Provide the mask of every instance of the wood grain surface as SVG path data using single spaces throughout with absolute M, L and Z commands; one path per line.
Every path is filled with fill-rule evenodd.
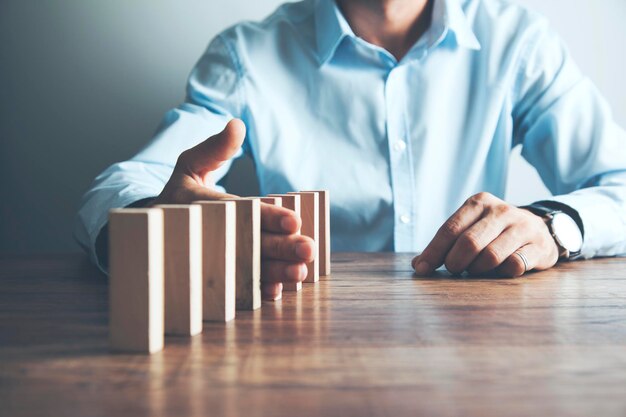
M 0 416 L 301 416 L 626 416 L 626 259 L 608 259 L 562 264 L 555 269 L 518 279 L 450 277 L 443 274 L 429 278 L 417 278 L 411 275 L 409 254 L 333 254 L 333 275 L 296 293 L 284 294 L 282 300 L 263 304 L 260 310 L 242 312 L 230 323 L 206 323 L 203 334 L 190 338 L 167 337 L 164 351 L 151 356 L 109 353 L 107 341 L 107 284 L 105 278 L 79 256 L 0 257 Z

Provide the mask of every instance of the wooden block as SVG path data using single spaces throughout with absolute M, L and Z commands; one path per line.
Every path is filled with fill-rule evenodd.
M 286 282 L 288 283 L 283 282 L 283 291 L 296 292 L 300 291 L 302 288 L 302 282 L 295 282 L 297 283 L 290 282 Z
M 277 206 L 282 208 L 282 199 L 281 197 L 273 196 L 269 196 L 265 197 L 261 197 L 260 200 L 263 204 L 264 203 Z M 282 292 L 273 300 L 276 301 L 282 298 Z M 283 283 L 283 288 L 281 289 L 285 290 L 285 286 Z M 289 285 L 287 286 L 291 287 L 293 286 Z
M 283 282 L 283 291 L 297 292 L 301 290 L 302 288 L 302 282 L 295 282 L 297 283 L 289 282 L 287 283 Z
M 112 349 L 117 351 L 152 353 L 162 350 L 164 342 L 164 288 L 163 237 L 163 212 L 159 209 L 114 209 L 109 212 L 109 275 L 110 343 Z
M 200 206 L 202 210 L 202 273 L 203 303 L 203 321 L 212 321 L 227 322 L 235 318 L 236 280 L 236 208 L 234 203 L 223 201 L 199 201 L 193 203 Z
M 320 276 L 327 276 L 331 274 L 331 258 L 330 227 L 330 200 L 329 191 L 325 190 L 320 191 L 313 190 L 319 194 L 319 243 L 318 252 L 320 268 Z
M 300 217 L 301 211 L 301 201 L 300 196 L 293 194 L 270 194 L 263 198 L 281 198 L 282 207 L 289 209 L 295 212 L 298 217 Z
M 271 197 L 267 196 L 269 197 L 261 197 L 260 199 L 262 203 L 264 203 L 274 205 L 280 207 L 282 207 L 282 198 L 280 197 Z
M 238 198 L 236 199 L 225 199 L 221 201 L 231 201 L 235 203 L 237 221 L 236 230 L 237 240 L 236 253 L 236 309 L 241 310 L 255 310 L 261 307 L 261 287 L 260 283 L 261 263 L 261 231 L 260 200 L 256 198 Z
M 289 194 L 296 194 L 301 196 L 301 201 L 302 234 L 313 239 L 315 247 L 319 248 L 319 194 L 316 192 L 297 192 Z M 307 276 L 304 282 L 317 282 L 319 279 L 319 254 L 316 254 L 315 258 L 311 263 L 307 264 L 308 271 Z
M 197 205 L 160 205 L 155 207 L 163 209 L 164 232 L 165 304 L 165 335 L 175 335 L 191 336 L 199 334 L 202 330 L 202 208 Z
M 299 195 L 291 194 L 271 194 L 264 198 L 280 198 L 282 206 L 295 212 L 298 217 L 300 217 L 301 199 Z M 283 291 L 292 291 L 296 292 L 302 290 L 302 285 L 301 281 L 296 283 L 283 283 Z M 299 235 L 300 231 L 297 232 Z

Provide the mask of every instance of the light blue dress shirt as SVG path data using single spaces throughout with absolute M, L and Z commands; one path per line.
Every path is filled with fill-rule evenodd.
M 95 239 L 107 220 L 107 210 L 160 194 L 180 153 L 220 131 L 231 117 L 242 118 L 248 129 L 243 150 L 254 158 L 262 194 L 325 188 L 331 192 L 332 249 L 338 251 L 421 251 L 441 224 L 470 196 L 483 190 L 503 198 L 512 148 L 521 144 L 523 156 L 536 168 L 556 200 L 577 209 L 585 226 L 584 256 L 626 254 L 626 133 L 614 123 L 608 105 L 588 79 L 583 77 L 561 41 L 544 18 L 520 6 L 501 0 L 435 0 L 431 27 L 400 62 L 387 51 L 356 37 L 333 0 L 309 0 L 284 5 L 261 23 L 241 23 L 221 33 L 212 41 L 189 77 L 186 102 L 167 113 L 157 133 L 149 145 L 130 160 L 112 165 L 98 177 L 84 198 L 76 234 L 80 242 L 93 253 Z M 218 180 L 228 171 L 228 164 L 215 175 Z

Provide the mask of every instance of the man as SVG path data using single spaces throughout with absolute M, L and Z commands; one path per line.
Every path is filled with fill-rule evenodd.
M 168 113 L 153 141 L 131 160 L 114 165 L 99 176 L 84 199 L 77 236 L 103 267 L 106 263 L 106 218 L 109 208 L 214 199 L 227 195 L 215 183 L 225 176 L 233 158 L 245 150 L 255 161 L 262 194 L 322 188 L 331 190 L 333 250 L 423 252 L 412 261 L 417 274 L 429 274 L 442 265 L 452 272 L 484 273 L 494 271 L 507 277 L 552 267 L 559 259 L 626 254 L 626 134 L 613 121 L 608 107 L 590 81 L 582 76 L 558 37 L 549 28 L 545 19 L 517 5 L 496 0 L 307 0 L 284 5 L 262 23 L 241 23 L 215 37 L 189 77 L 186 102 Z M 280 292 L 281 282 L 302 280 L 315 250 L 310 239 L 294 234 L 301 221 L 286 209 L 262 205 L 262 269 L 264 297 L 273 299 Z M 537 169 L 555 197 L 523 209 L 503 202 L 510 150 L 521 144 L 523 156 Z

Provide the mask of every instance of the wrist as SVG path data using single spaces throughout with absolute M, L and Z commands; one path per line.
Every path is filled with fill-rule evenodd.
M 580 256 L 584 239 L 582 226 L 582 222 L 578 223 L 572 215 L 571 208 L 567 212 L 551 205 L 542 204 L 546 202 L 540 202 L 526 206 L 520 207 L 542 218 L 558 249 L 559 259 L 566 259 L 570 260 L 575 259 Z

